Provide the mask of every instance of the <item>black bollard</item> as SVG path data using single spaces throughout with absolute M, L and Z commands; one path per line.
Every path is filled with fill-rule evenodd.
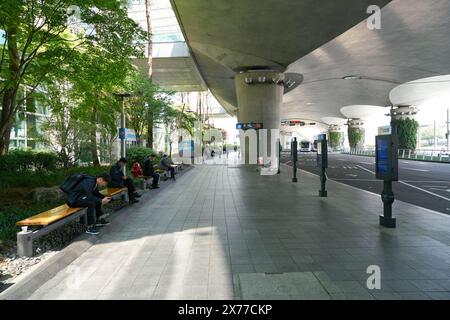
M 293 140 L 291 143 L 291 158 L 293 162 L 293 175 L 292 182 L 296 182 L 295 183 L 298 181 L 297 176 L 297 169 L 298 151 L 298 145 L 297 138 L 293 138 Z
M 318 136 L 317 151 L 317 165 L 320 169 L 320 176 L 321 188 L 319 191 L 319 196 L 322 197 L 327 197 L 326 182 L 327 178 L 326 177 L 326 169 L 328 166 L 328 149 L 326 137 L 326 134 L 322 134 Z

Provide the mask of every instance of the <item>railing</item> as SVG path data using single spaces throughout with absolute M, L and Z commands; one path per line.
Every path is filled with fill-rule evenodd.
M 399 149 L 398 153 L 398 157 L 401 159 L 440 162 L 450 163 L 450 152 L 443 150 L 421 149 L 411 150 L 403 149 Z M 375 156 L 375 148 L 366 148 L 362 149 L 346 149 L 341 153 L 348 154 L 364 156 Z

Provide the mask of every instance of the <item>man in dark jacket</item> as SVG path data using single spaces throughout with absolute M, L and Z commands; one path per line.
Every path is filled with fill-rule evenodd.
M 111 187 L 116 188 L 121 188 L 126 187 L 128 190 L 128 192 L 130 203 L 135 203 L 140 202 L 135 198 L 139 198 L 140 196 L 136 191 L 134 185 L 133 180 L 125 175 L 123 169 L 127 162 L 126 158 L 121 158 L 116 164 L 112 166 L 110 170 L 111 180 Z
M 74 208 L 87 207 L 88 227 L 86 233 L 91 234 L 97 234 L 99 233 L 96 227 L 104 226 L 110 223 L 104 219 L 99 219 L 103 214 L 102 209 L 102 205 L 111 201 L 111 198 L 105 196 L 99 192 L 98 187 L 105 187 L 111 180 L 109 175 L 106 173 L 97 177 L 91 176 L 86 176 L 76 185 L 72 191 L 70 191 L 67 197 L 67 202 L 68 206 Z
M 150 186 L 154 189 L 159 188 L 158 184 L 159 184 L 160 175 L 156 173 L 155 174 L 154 165 L 155 156 L 156 155 L 152 154 L 145 160 L 143 170 L 143 176 L 146 177 L 153 177 L 152 186 Z
M 176 180 L 175 175 L 175 169 L 172 165 L 170 158 L 165 154 L 164 154 L 160 162 L 159 166 L 163 169 L 170 172 L 171 178 L 171 179 Z

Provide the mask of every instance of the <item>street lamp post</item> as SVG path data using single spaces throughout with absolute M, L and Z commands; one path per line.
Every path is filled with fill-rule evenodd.
M 127 93 L 114 93 L 115 96 L 120 97 L 122 102 L 121 115 L 121 126 L 119 130 L 119 137 L 121 141 L 121 157 L 126 157 L 126 147 L 125 143 L 126 139 L 126 135 L 125 131 L 126 126 L 125 107 L 125 98 L 131 96 L 131 94 Z

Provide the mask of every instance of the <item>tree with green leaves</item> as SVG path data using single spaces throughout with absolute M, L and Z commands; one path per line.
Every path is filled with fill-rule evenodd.
M 167 129 L 168 138 L 169 142 L 169 156 L 172 152 L 172 144 L 175 142 L 180 143 L 182 136 L 182 131 L 192 136 L 194 135 L 195 122 L 198 121 L 196 114 L 189 112 L 185 112 L 183 106 L 172 106 L 165 109 L 161 116 L 161 121 Z
M 60 160 L 65 168 L 72 166 L 79 160 L 81 155 L 80 142 L 89 140 L 88 131 L 88 125 L 82 120 L 77 107 L 79 101 L 73 91 L 69 82 L 59 81 L 46 86 L 46 90 L 45 94 L 38 94 L 36 98 L 50 107 L 51 115 L 46 118 L 43 124 L 42 129 L 45 134 L 40 137 L 39 140 L 49 146 L 51 150 L 58 154 Z
M 127 15 L 126 9 L 120 2 L 113 0 L 2 0 L 0 4 L 0 29 L 5 30 L 5 42 L 0 45 L 0 90 L 2 109 L 0 124 L 0 154 L 8 153 L 10 134 L 19 106 L 40 86 L 51 79 L 53 73 L 58 73 L 58 66 L 73 61 L 75 53 L 86 52 L 96 50 L 103 55 L 115 56 L 124 60 L 141 54 L 143 49 L 142 44 L 145 38 L 145 32 L 131 19 Z M 17 97 L 21 86 L 26 88 L 24 97 Z M 69 23 L 69 18 L 76 16 L 75 23 Z

